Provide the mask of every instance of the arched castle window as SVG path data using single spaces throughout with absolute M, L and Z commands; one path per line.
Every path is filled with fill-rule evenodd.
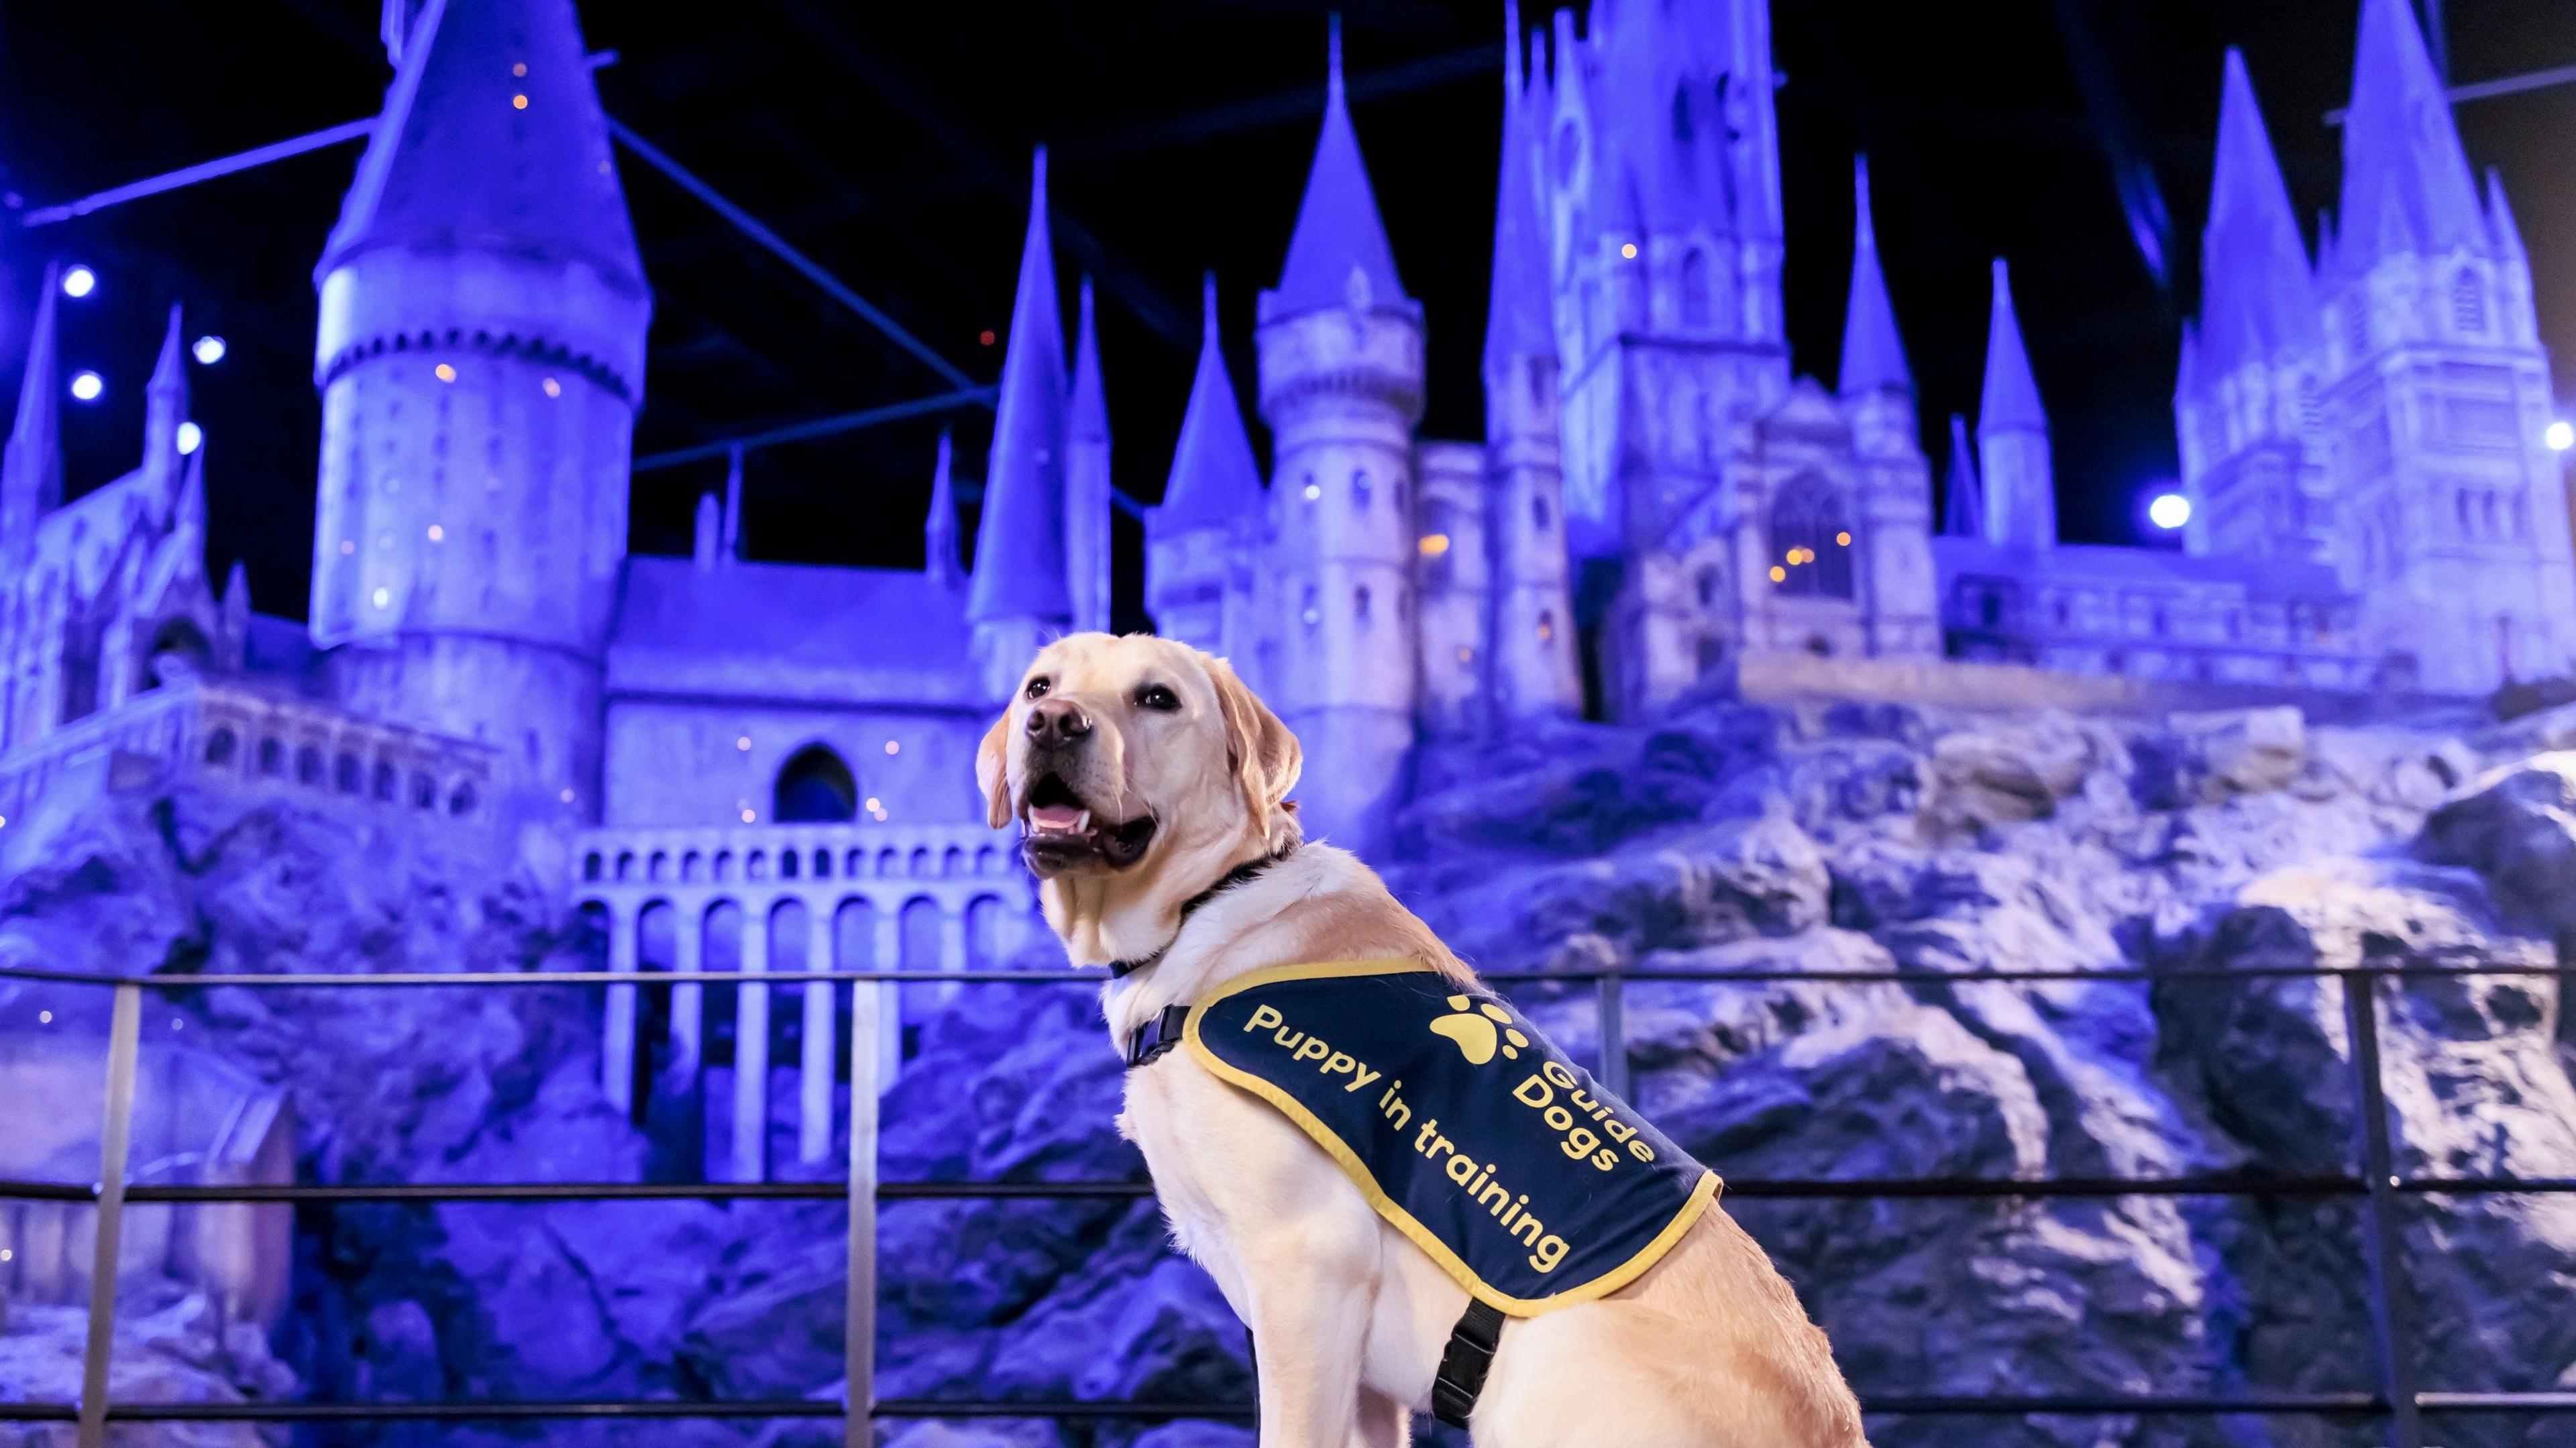
M 310 745 L 299 748 L 296 757 L 296 778 L 299 783 L 309 785 L 319 785 L 323 775 L 323 765 L 320 750 Z
M 1686 86 L 1676 89 L 1670 114 L 1674 141 L 1687 145 L 1692 138 L 1692 127 L 1688 101 L 1690 94 Z
M 1703 608 L 1715 605 L 1720 581 L 1715 569 L 1703 569 L 1696 576 L 1695 582 L 1698 601 Z
M 1421 537 L 1417 546 L 1421 561 L 1420 580 L 1427 591 L 1446 592 L 1454 584 L 1454 565 L 1456 510 L 1447 500 L 1433 499 L 1425 505 Z
M 1364 584 L 1357 587 L 1354 594 L 1354 611 L 1356 620 L 1364 624 L 1370 619 L 1372 596 L 1370 588 Z
M 1366 511 L 1370 505 L 1373 489 L 1372 482 L 1367 472 L 1363 470 L 1354 473 L 1351 486 L 1355 509 L 1359 511 Z
M 205 762 L 210 765 L 221 766 L 230 764 L 237 747 L 237 737 L 231 728 L 218 728 L 208 740 L 205 751 Z
M 1786 483 L 1772 504 L 1770 519 L 1770 560 L 1776 592 L 1795 596 L 1852 598 L 1851 534 L 1838 496 L 1822 478 L 1808 473 Z
M 399 773 L 392 764 L 380 761 L 374 766 L 372 790 L 373 797 L 380 802 L 396 802 L 399 791 Z
M 1680 311 L 1684 326 L 1704 327 L 1710 324 L 1711 314 L 1705 253 L 1696 247 L 1685 253 L 1680 270 Z
M 1538 638 L 1543 644 L 1552 643 L 1556 630 L 1552 610 L 1542 610 L 1539 616 L 1536 628 Z
M 1543 531 L 1551 526 L 1551 511 L 1547 499 L 1542 495 L 1534 495 L 1531 501 L 1533 525 L 1536 529 Z
M 2458 530 L 2463 535 L 2467 535 L 2471 528 L 2472 517 L 2469 495 L 2465 489 L 2457 489 L 2455 493 L 2455 512 Z
M 1300 614 L 1301 620 L 1309 629 L 1319 626 L 1322 616 L 1320 608 L 1319 591 L 1316 585 L 1309 584 L 1303 589 Z
M 2452 283 L 2450 300 L 2453 326 L 2456 331 L 2469 335 L 2483 335 L 2487 329 L 2485 298 L 2479 279 L 2473 270 L 2464 268 L 2455 275 Z
M 2503 536 L 2499 524 L 2498 496 L 2492 491 L 2482 494 L 2481 508 L 2482 535 L 2491 539 Z
M 2369 314 L 2367 300 L 2359 295 L 2346 299 L 2342 312 L 2346 348 L 2351 357 L 2356 360 L 2368 353 L 2370 341 Z
M 817 743 L 799 750 L 782 765 L 774 785 L 772 819 L 782 823 L 826 822 L 845 823 L 855 820 L 858 795 L 854 774 L 835 751 Z

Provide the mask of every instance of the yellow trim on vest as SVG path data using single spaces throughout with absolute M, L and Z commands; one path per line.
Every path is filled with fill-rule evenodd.
M 1532 1317 L 1558 1308 L 1604 1297 L 1626 1286 L 1664 1256 L 1698 1220 L 1720 1191 L 1720 1177 L 1706 1170 L 1682 1209 L 1652 1241 L 1621 1265 L 1583 1285 L 1538 1300 L 1514 1297 L 1490 1287 L 1444 1242 L 1386 1194 L 1349 1146 L 1300 1102 L 1272 1082 L 1222 1061 L 1201 1039 L 1201 1020 L 1210 1006 L 1240 992 L 1281 981 L 1350 978 L 1418 972 L 1453 979 L 1415 959 L 1400 958 L 1283 965 L 1258 970 L 1229 981 L 1190 1009 L 1182 1034 L 1191 1057 L 1217 1077 L 1272 1104 L 1295 1123 L 1327 1153 L 1378 1214 L 1416 1244 L 1473 1298 L 1514 1317 Z

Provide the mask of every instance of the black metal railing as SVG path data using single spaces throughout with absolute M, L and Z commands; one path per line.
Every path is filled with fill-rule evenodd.
M 76 1403 L 0 1403 L 0 1421 L 76 1421 L 82 1448 L 104 1448 L 107 1423 L 844 1418 L 846 1444 L 866 1445 L 877 1419 L 1249 1420 L 1251 1403 L 1111 1400 L 881 1399 L 873 1397 L 876 1203 L 914 1200 L 1141 1199 L 1153 1193 L 1146 1181 L 876 1181 L 877 1097 L 854 1065 L 846 1182 L 126 1185 L 125 1176 L 143 992 L 172 996 L 212 989 L 454 988 L 572 986 L 631 989 L 683 984 L 925 984 L 923 972 L 777 971 L 756 981 L 727 971 L 168 975 L 132 977 L 27 969 L 0 978 L 113 989 L 98 1184 L 0 1180 L 0 1199 L 90 1204 L 98 1209 L 81 1400 Z M 665 1201 L 847 1201 L 849 1285 L 845 1301 L 846 1399 L 115 1403 L 107 1397 L 121 1213 L 126 1204 Z M 1625 1095 L 1630 1082 L 1622 1009 L 1627 984 L 1695 982 L 1816 985 L 2340 979 L 2354 1079 L 2358 1174 L 2277 1175 L 2248 1171 L 2155 1177 L 1810 1179 L 1727 1179 L 1729 1198 L 1786 1200 L 2005 1199 L 2214 1196 L 2352 1199 L 2361 1204 L 2377 1388 L 2342 1392 L 1963 1394 L 1861 1393 L 1865 1413 L 1937 1416 L 2288 1414 L 2385 1418 L 2391 1448 L 2421 1448 L 2423 1414 L 2576 1412 L 2576 1391 L 2439 1391 L 2416 1382 L 2412 1297 L 2403 1269 L 2396 1204 L 2408 1196 L 2576 1193 L 2576 1177 L 2401 1176 L 2394 1167 L 2378 1047 L 2380 982 L 2424 978 L 2571 976 L 2570 967 L 2363 965 L 2018 971 L 1560 970 L 1487 974 L 1490 984 L 1591 984 L 1595 996 L 1603 1085 Z M 1094 987 L 1097 979 L 1061 971 L 942 971 L 938 982 Z M 854 1063 L 875 1050 L 875 992 L 855 991 L 849 1029 Z

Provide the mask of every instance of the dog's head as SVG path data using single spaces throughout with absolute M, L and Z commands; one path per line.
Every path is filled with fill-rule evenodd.
M 1297 838 L 1293 807 L 1285 802 L 1302 765 L 1298 740 L 1222 660 L 1168 639 L 1087 633 L 1060 638 L 1039 653 L 977 754 L 977 778 L 996 829 L 1018 821 L 1026 864 L 1041 879 L 1048 918 L 1081 961 L 1098 962 L 1151 950 L 1167 937 L 1179 905 L 1246 858 L 1283 848 Z

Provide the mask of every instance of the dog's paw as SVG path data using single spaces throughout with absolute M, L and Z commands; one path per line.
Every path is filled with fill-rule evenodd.
M 1509 1025 L 1510 1015 L 1494 1004 L 1473 1002 L 1470 997 L 1462 994 L 1448 997 L 1448 1003 L 1457 1014 L 1433 1020 L 1430 1030 L 1453 1041 L 1470 1064 L 1482 1065 L 1491 1061 L 1499 1051 L 1506 1059 L 1517 1059 L 1520 1049 L 1531 1044 L 1525 1035 Z

